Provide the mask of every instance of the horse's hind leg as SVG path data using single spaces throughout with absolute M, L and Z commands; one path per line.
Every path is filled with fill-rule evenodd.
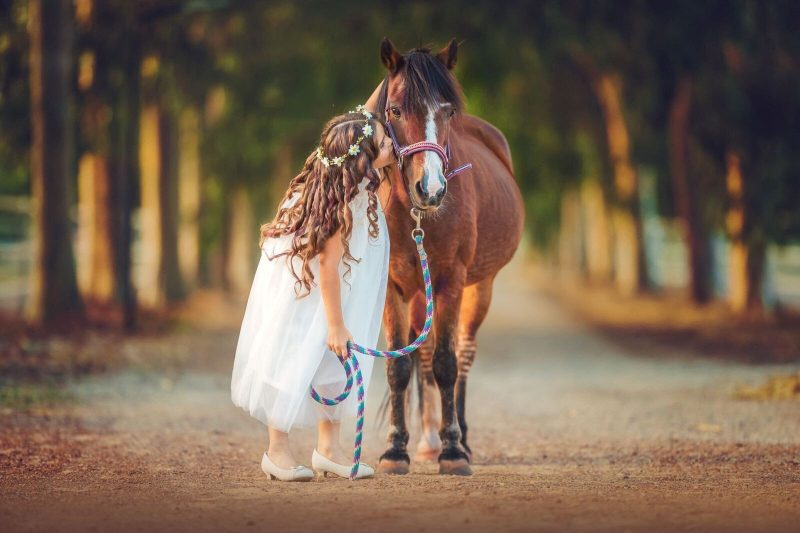
M 407 452 L 407 446 L 409 435 L 406 424 L 405 411 L 405 403 L 406 392 L 412 372 L 412 360 L 408 357 L 387 359 L 387 378 L 390 389 L 390 426 L 387 439 L 389 447 L 379 458 L 378 471 L 383 473 L 404 474 L 409 473 L 410 458 Z M 407 338 L 409 331 L 408 322 L 407 303 L 403 302 L 396 288 L 390 283 L 387 289 L 387 295 L 384 312 L 384 326 L 389 350 L 399 349 L 407 345 Z
M 475 358 L 477 348 L 476 337 L 479 328 L 486 316 L 491 302 L 494 275 L 472 285 L 465 287 L 463 292 L 460 311 L 456 351 L 458 370 L 458 376 L 455 387 L 456 407 L 458 421 L 461 432 L 461 443 L 471 460 L 472 456 L 471 450 L 467 443 L 467 434 L 468 428 L 465 415 L 466 401 L 466 388 L 468 375 Z
M 434 344 L 433 335 L 429 335 L 423 345 L 418 348 L 419 364 L 418 386 L 420 387 L 420 414 L 422 434 L 418 443 L 415 461 L 431 462 L 436 460 L 441 450 L 441 440 L 438 433 L 441 417 L 439 411 L 440 399 L 433 372 L 433 350 Z
M 438 432 L 440 420 L 438 409 L 439 397 L 432 366 L 433 357 L 434 335 L 432 330 L 422 344 L 413 354 L 417 363 L 417 374 L 418 404 L 422 433 L 419 440 L 414 461 L 431 462 L 436 460 L 441 450 L 441 442 Z M 426 304 L 424 292 L 417 292 L 410 302 L 409 309 L 410 330 L 409 335 L 409 344 L 418 338 L 424 328 L 426 316 Z

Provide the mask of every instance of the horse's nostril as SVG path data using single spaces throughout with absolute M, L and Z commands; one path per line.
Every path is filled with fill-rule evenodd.
M 420 198 L 425 198 L 425 194 L 423 192 L 422 188 L 421 181 L 417 181 L 416 185 L 415 186 L 417 192 Z

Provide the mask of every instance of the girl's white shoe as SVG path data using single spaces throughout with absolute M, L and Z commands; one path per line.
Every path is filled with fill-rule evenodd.
M 329 473 L 331 473 L 348 479 L 353 465 L 342 465 L 329 459 L 314 449 L 312 456 L 312 467 L 316 472 L 325 476 Z M 359 463 L 356 479 L 371 477 L 374 475 L 374 469 L 365 463 Z
M 314 476 L 313 470 L 301 465 L 294 466 L 288 469 L 283 469 L 274 464 L 269 458 L 266 451 L 262 458 L 261 465 L 262 471 L 271 479 L 277 479 L 283 481 L 310 481 Z

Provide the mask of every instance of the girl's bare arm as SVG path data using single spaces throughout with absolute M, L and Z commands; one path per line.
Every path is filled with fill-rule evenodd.
M 338 269 L 344 250 L 341 240 L 341 228 L 327 240 L 320 254 L 320 285 L 328 326 L 327 347 L 341 357 L 345 357 L 347 353 L 347 340 L 354 341 L 344 322 L 341 304 L 340 282 Z
M 341 227 L 326 242 L 320 254 L 320 283 L 327 320 L 329 327 L 344 325 L 341 304 L 338 266 L 345 250 L 341 242 Z

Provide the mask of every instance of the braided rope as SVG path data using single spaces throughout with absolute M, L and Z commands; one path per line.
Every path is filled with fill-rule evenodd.
M 392 358 L 397 358 L 405 356 L 411 353 L 424 343 L 431 328 L 433 313 L 433 301 L 430 274 L 427 261 L 427 255 L 423 247 L 424 230 L 419 229 L 419 224 L 412 232 L 420 259 L 425 287 L 426 305 L 426 317 L 423 329 L 418 337 L 409 345 L 398 350 L 386 351 L 377 350 L 363 346 L 348 340 L 348 353 L 346 357 L 338 357 L 343 365 L 347 379 L 343 392 L 334 398 L 324 398 L 311 386 L 310 396 L 319 403 L 330 406 L 337 405 L 346 399 L 349 395 L 353 386 L 354 374 L 358 392 L 358 404 L 356 430 L 353 459 L 353 463 L 350 474 L 349 479 L 354 480 L 357 474 L 362 448 L 365 404 L 363 378 L 355 352 L 357 352 L 375 357 Z

